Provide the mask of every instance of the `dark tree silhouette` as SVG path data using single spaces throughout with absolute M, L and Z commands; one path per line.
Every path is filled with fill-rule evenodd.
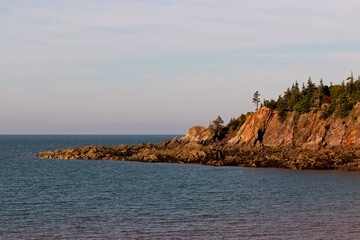
M 221 140 L 224 134 L 224 122 L 223 120 L 219 115 L 215 120 L 211 121 L 209 125 L 209 128 L 213 130 L 215 135 L 214 136 L 214 140 Z
M 252 101 L 256 108 L 257 111 L 258 109 L 258 108 L 260 101 L 260 93 L 257 91 L 256 91 L 253 96 Z

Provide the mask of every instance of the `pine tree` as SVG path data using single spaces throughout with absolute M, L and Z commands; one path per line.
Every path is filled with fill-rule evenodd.
M 256 91 L 253 96 L 252 101 L 256 108 L 257 111 L 258 109 L 258 108 L 260 101 L 260 93 L 257 91 Z
M 224 122 L 223 120 L 219 115 L 215 120 L 211 121 L 209 127 L 211 129 L 216 133 L 220 133 L 223 130 L 224 126 Z
M 316 108 L 319 109 L 320 109 L 322 102 L 323 92 L 324 88 L 323 81 L 321 78 L 317 91 L 317 95 L 315 105 L 316 103 Z
M 223 138 L 225 133 L 224 132 L 224 122 L 223 120 L 219 115 L 216 119 L 210 122 L 209 128 L 213 130 L 214 132 L 214 137 L 213 139 L 217 141 L 222 139 Z

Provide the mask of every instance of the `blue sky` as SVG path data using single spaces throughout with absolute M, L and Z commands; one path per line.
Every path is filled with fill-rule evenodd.
M 360 10 L 360 2 L 353 0 L 344 1 L 326 0 L 303 1 L 267 0 L 171 0 L 125 0 L 121 1 L 109 0 L 0 0 L 0 107 L 1 111 L 0 133 L 73 133 L 121 134 L 184 133 L 191 125 L 206 125 L 219 114 L 227 122 L 231 117 L 254 110 L 251 99 L 253 93 L 258 90 L 263 98 L 275 98 L 295 81 L 304 82 L 310 77 L 317 83 L 322 77 L 325 83 L 337 83 L 346 78 L 352 70 L 357 75 L 360 59 L 360 34 L 358 30 L 358 14 Z

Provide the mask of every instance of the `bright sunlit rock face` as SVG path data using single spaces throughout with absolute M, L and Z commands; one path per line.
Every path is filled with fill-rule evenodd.
M 327 119 L 321 119 L 321 112 L 312 112 L 301 114 L 296 120 L 296 112 L 291 112 L 287 118 L 282 123 L 279 119 L 278 112 L 273 112 L 268 108 L 264 107 L 260 109 L 247 119 L 247 120 L 237 133 L 235 137 L 229 140 L 229 144 L 238 144 L 244 147 L 254 147 L 259 139 L 259 135 L 261 135 L 261 144 L 272 147 L 288 147 L 294 146 L 311 149 L 315 149 L 337 147 L 360 147 L 360 103 L 357 103 L 347 118 L 338 118 L 334 116 Z

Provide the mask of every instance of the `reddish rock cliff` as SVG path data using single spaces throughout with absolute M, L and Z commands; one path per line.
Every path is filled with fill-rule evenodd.
M 244 124 L 237 133 L 235 137 L 229 140 L 228 144 L 233 144 L 248 148 L 260 145 L 275 147 L 284 146 L 296 146 L 304 148 L 313 149 L 336 147 L 360 147 L 360 103 L 357 104 L 347 117 L 343 119 L 332 116 L 327 119 L 321 119 L 321 112 L 310 112 L 298 116 L 296 112 L 289 114 L 284 122 L 279 121 L 277 112 L 273 112 L 268 108 L 264 107 L 260 109 L 248 118 Z
M 238 132 L 235 137 L 229 140 L 229 144 L 238 144 L 245 147 L 254 147 L 258 143 L 262 143 L 263 136 L 267 129 L 270 122 L 273 117 L 273 112 L 268 108 L 265 107 L 261 108 L 252 115 L 249 116 Z

